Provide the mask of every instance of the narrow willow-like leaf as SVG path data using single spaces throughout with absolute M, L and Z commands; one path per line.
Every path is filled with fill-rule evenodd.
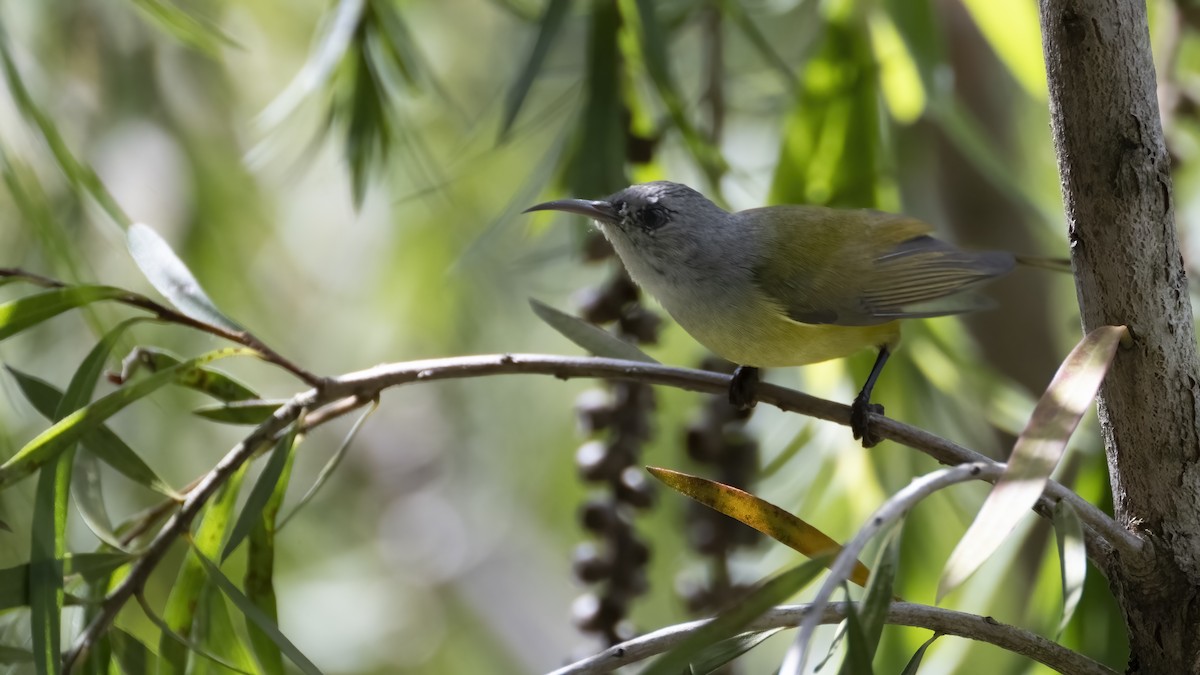
M 801 590 L 817 576 L 823 568 L 832 562 L 832 556 L 822 556 L 778 575 L 762 584 L 748 594 L 732 609 L 718 616 L 711 622 L 698 629 L 647 668 L 642 675 L 676 675 L 687 670 L 690 664 L 701 655 L 708 646 L 736 634 L 752 621 L 774 606 L 780 604 Z
M 292 430 L 277 442 L 266 465 L 252 489 L 242 510 L 231 529 L 221 556 L 221 561 L 224 562 L 256 525 L 262 517 L 264 509 L 271 500 L 277 488 L 281 483 L 286 487 L 282 480 L 285 468 L 289 465 L 296 439 L 296 426 Z
M 782 57 L 771 43 L 759 29 L 747 12 L 742 3 L 737 0 L 719 0 L 722 14 L 732 20 L 766 63 L 779 75 L 788 89 L 793 91 L 797 86 L 797 82 L 793 67 Z
M 584 89 L 584 103 L 566 164 L 565 181 L 574 193 L 580 195 L 604 195 L 629 183 L 625 169 L 625 149 L 627 144 L 622 107 L 619 37 L 621 30 L 621 17 L 614 2 L 591 3 Z
M 98 301 L 118 298 L 130 295 L 129 291 L 107 286 L 84 285 L 55 288 L 0 304 L 0 342 L 66 311 Z
M 575 344 L 598 356 L 651 363 L 659 363 L 635 346 L 594 325 L 555 309 L 536 300 L 530 299 L 530 304 L 535 314 L 546 323 Z
M 841 545 L 818 529 L 777 506 L 739 489 L 692 475 L 657 467 L 646 467 L 652 475 L 673 489 L 721 513 L 741 522 L 811 558 L 816 558 L 828 553 L 835 555 L 842 549 Z M 864 587 L 870 575 L 869 570 L 859 561 L 850 577 L 850 581 Z
M 333 473 L 340 464 L 357 434 L 367 419 L 379 406 L 378 400 L 374 400 L 368 409 L 361 415 L 348 432 L 339 446 L 322 468 L 313 484 L 287 515 L 281 519 L 275 531 L 281 530 L 304 506 L 308 504 Z
M 220 570 L 214 563 L 205 556 L 198 553 L 197 555 L 209 577 L 245 616 L 247 620 L 255 625 L 267 635 L 292 662 L 306 675 L 320 675 L 321 671 L 292 643 L 284 636 L 275 623 L 266 614 L 244 595 L 237 588 Z
M 690 671 L 692 675 L 707 675 L 717 671 L 730 662 L 753 649 L 766 640 L 783 630 L 783 627 L 759 632 L 748 632 L 723 640 L 703 649 L 692 660 L 690 664 Z
M 131 0 L 154 24 L 180 42 L 211 57 L 218 57 L 222 46 L 238 46 L 234 41 L 212 22 L 195 16 L 166 0 Z
M 685 101 L 671 73 L 668 49 L 671 36 L 661 25 L 658 19 L 658 4 L 652 0 L 618 0 L 618 6 L 622 8 L 622 17 L 639 38 L 631 44 L 640 55 L 646 70 L 671 120 L 672 124 L 680 134 L 686 148 L 711 182 L 715 184 L 719 177 L 728 167 L 718 149 L 699 132 L 688 116 Z
M 150 666 L 156 662 L 157 657 L 145 644 L 135 637 L 116 627 L 111 627 L 108 632 L 113 655 L 117 663 L 125 675 L 154 675 L 154 669 Z
M 147 604 L 143 595 L 138 594 L 137 599 L 146 617 L 160 630 L 160 652 L 164 645 L 171 645 L 173 649 L 171 654 L 182 654 L 186 665 L 186 658 L 189 653 L 228 669 L 233 672 L 243 675 L 258 675 L 258 673 L 242 669 L 236 664 L 206 649 L 201 645 L 175 632 L 167 622 L 156 614 Z M 177 663 L 173 660 L 166 660 L 164 651 L 157 661 L 156 675 L 161 675 L 165 673 L 176 672 Z
M 30 625 L 35 667 L 39 675 L 56 675 L 62 672 L 61 647 L 61 624 L 65 593 L 63 583 L 64 572 L 62 559 L 65 554 L 65 534 L 70 480 L 74 450 L 70 448 L 44 467 L 39 476 L 35 492 L 32 521 L 29 578 Z
M 18 72 L 7 47 L 6 40 L 0 35 L 0 63 L 3 67 L 10 91 L 23 115 L 31 119 L 38 128 L 60 168 L 78 193 L 92 198 L 120 228 L 127 228 L 131 221 L 104 186 L 91 166 L 78 160 L 70 150 L 53 121 L 34 101 Z
M 77 574 L 88 583 L 95 583 L 131 560 L 131 556 L 121 553 L 88 553 L 84 554 L 67 555 L 57 561 L 57 565 L 67 575 Z M 0 611 L 26 606 L 30 604 L 29 592 L 31 567 L 29 563 L 0 569 Z
M 246 470 L 244 464 L 218 491 L 207 507 L 193 540 L 193 548 L 189 550 L 173 584 L 161 617 L 165 627 L 159 643 L 159 675 L 180 674 L 185 672 L 189 648 L 195 650 L 190 641 L 196 610 L 206 586 L 206 576 L 203 565 L 199 558 L 199 551 L 217 554 L 230 527 L 239 492 Z
M 893 588 L 899 562 L 900 535 L 902 526 L 898 524 L 888 532 L 884 538 L 864 595 L 855 612 L 856 629 L 848 632 L 847 652 L 856 656 L 843 663 L 840 675 L 857 675 L 862 672 L 868 672 L 878 647 L 889 608 L 893 598 Z M 867 669 L 862 670 L 864 661 Z
M 203 290 L 193 274 L 159 234 L 145 224 L 135 223 L 127 229 L 127 247 L 136 264 L 150 283 L 182 313 L 194 319 L 234 332 L 242 332 L 242 328 L 219 310 Z
M 192 389 L 226 403 L 259 399 L 258 395 L 253 389 L 227 374 L 212 368 L 195 368 L 181 372 L 174 384 Z M 157 372 L 176 365 L 182 362 L 180 358 L 164 350 L 151 347 L 138 347 L 123 363 L 122 378 L 128 378 L 141 366 Z
M 847 647 L 846 656 L 839 671 L 839 675 L 874 675 L 871 663 L 871 659 L 866 648 L 868 641 L 859 614 L 859 606 L 849 600 L 848 587 L 843 584 L 843 588 L 847 588 L 847 605 L 845 625 L 846 643 Z
M 1018 438 L 1003 474 L 992 489 L 975 519 L 950 556 L 939 582 L 937 597 L 939 601 L 977 570 L 999 547 L 1042 494 L 1050 475 L 1057 466 L 1068 441 L 1095 396 L 1113 358 L 1120 340 L 1128 333 L 1124 326 L 1105 326 L 1093 330 L 1082 339 L 1063 363 L 1035 408 L 1025 429 Z
M 219 655 L 226 661 L 234 664 L 241 670 L 256 673 L 259 669 L 244 637 L 236 629 L 225 598 L 213 584 L 207 584 L 205 592 L 201 596 L 194 633 L 196 643 L 211 653 Z M 193 661 L 188 675 L 226 675 L 226 671 L 221 667 L 211 662 L 197 662 Z
M 142 460 L 139 456 L 106 425 L 101 425 L 80 439 L 85 449 L 131 480 L 145 487 L 177 500 L 182 498 Z M 61 392 L 49 383 L 11 367 L 6 367 L 17 383 L 22 392 L 37 411 L 49 420 L 53 420 L 62 396 Z
M 1072 618 L 1082 597 L 1087 571 L 1087 554 L 1084 542 L 1083 528 L 1076 510 L 1066 500 L 1059 500 L 1054 507 L 1053 520 L 1059 552 L 1063 599 L 1063 608 L 1062 615 L 1056 634 L 1061 635 Z
M 98 461 L 92 454 L 85 450 L 76 454 L 76 468 L 71 472 L 70 491 L 77 509 L 87 525 L 100 540 L 118 550 L 126 548 L 115 534 L 104 502 Z M 123 336 L 126 330 L 143 319 L 135 318 L 122 322 L 107 333 L 86 356 L 60 399 L 53 416 L 55 422 L 87 405 L 91 398 L 113 348 Z
M 278 125 L 288 117 L 310 96 L 323 86 L 342 61 L 360 26 L 367 0 L 340 0 L 328 24 L 328 29 L 319 40 L 313 52 L 302 68 L 279 96 L 275 98 L 259 116 L 259 123 L 263 129 L 270 129 Z
M 68 415 L 32 440 L 0 467 L 0 489 L 8 487 L 54 459 L 57 455 L 72 445 L 84 435 L 97 428 L 101 423 L 127 406 L 171 382 L 183 371 L 230 356 L 257 354 L 254 350 L 242 348 L 226 348 L 213 351 L 127 385 Z
M 67 509 L 72 482 L 75 442 L 65 444 L 59 454 L 42 469 L 35 494 L 30 561 L 29 592 L 35 663 L 39 673 L 61 673 L 61 618 L 65 595 L 63 584 Z M 56 422 L 82 410 L 90 398 L 112 348 L 135 319 L 120 324 L 104 336 L 85 358 L 60 399 L 54 415 Z M 87 494 L 79 506 L 87 515 L 86 519 L 121 548 L 113 534 L 99 494 Z
M 194 409 L 191 413 L 214 422 L 239 425 L 258 425 L 271 417 L 278 408 L 286 403 L 286 399 L 263 400 L 253 399 L 254 400 L 234 401 L 224 404 L 204 406 Z
M 819 41 L 804 67 L 800 87 L 786 122 L 770 193 L 771 200 L 777 203 L 804 203 L 829 206 L 860 208 L 878 206 L 881 178 L 878 164 L 881 142 L 878 109 L 878 89 L 875 82 L 876 64 L 861 13 L 845 12 L 838 16 L 827 10 L 822 18 Z
M 287 453 L 287 461 L 280 476 L 255 525 L 249 535 L 246 571 L 244 577 L 244 587 L 247 597 L 273 622 L 278 623 L 276 596 L 273 583 L 275 556 L 275 540 L 278 529 L 278 514 L 286 493 L 298 442 L 294 439 Z M 247 627 L 251 642 L 261 668 L 269 675 L 284 675 L 283 657 L 279 647 L 271 637 L 251 622 Z
M 570 0 L 548 0 L 545 10 L 539 22 L 539 31 L 535 42 L 523 67 L 509 90 L 505 105 L 505 109 L 499 139 L 504 140 L 518 115 L 527 95 L 541 68 L 548 53 L 564 22 L 571 4 Z
M 921 645 L 911 658 L 900 675 L 917 675 L 922 661 L 927 650 L 941 635 L 936 633 Z
M 33 663 L 34 657 L 32 652 L 24 648 L 6 645 L 0 645 L 0 664 L 10 665 L 29 664 Z

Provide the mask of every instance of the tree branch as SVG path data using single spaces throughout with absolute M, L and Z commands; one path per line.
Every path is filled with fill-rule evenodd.
M 1200 406 L 1196 341 L 1188 284 L 1176 232 L 1170 163 L 1163 136 L 1145 2 L 1114 2 L 1110 0 L 1041 0 L 1039 6 L 1048 84 L 1051 122 L 1084 332 L 1102 325 L 1128 325 L 1133 343 L 1118 352 L 1097 399 L 1117 519 L 1143 532 L 1158 554 L 1120 561 L 1109 578 L 1131 634 L 1130 673 L 1194 672 L 1200 659 L 1200 529 Z
M 270 442 L 297 419 L 303 409 L 313 411 L 305 421 L 328 420 L 374 399 L 385 389 L 406 384 L 507 374 L 544 374 L 564 380 L 574 378 L 605 378 L 630 380 L 700 392 L 717 393 L 728 391 L 730 376 L 718 373 L 608 358 L 515 354 L 443 358 L 381 365 L 323 381 L 323 386 L 298 394 L 238 444 L 190 491 L 180 508 L 161 529 L 121 583 L 109 593 L 96 617 L 83 631 L 63 660 L 68 670 L 111 623 L 117 612 L 144 584 L 176 538 L 186 531 L 213 493 L 263 445 Z M 1141 541 L 1063 485 L 1050 481 L 1043 496 L 1043 516 L 1057 499 L 1066 499 L 1075 507 L 1086 527 L 1089 550 L 1100 569 L 1106 568 L 1109 547 L 1134 556 L 1141 550 Z M 917 449 L 946 464 L 977 463 L 990 467 L 1003 465 L 932 434 L 877 415 L 871 421 L 880 436 Z M 850 415 L 848 406 L 762 382 L 757 390 L 758 400 L 776 407 L 848 426 Z
M 888 624 L 930 629 L 939 634 L 952 635 L 992 644 L 1011 652 L 1025 656 L 1060 672 L 1076 675 L 1116 675 L 1115 671 L 1087 657 L 1022 628 L 1000 623 L 988 617 L 912 603 L 895 602 L 890 605 L 886 620 Z M 667 651 L 713 620 L 707 619 L 667 627 L 611 647 L 597 654 L 554 671 L 549 675 L 599 675 Z M 811 604 L 775 607 L 746 627 L 751 632 L 797 627 L 813 609 Z M 833 624 L 845 619 L 849 602 L 827 604 L 818 620 L 822 624 Z
M 323 378 L 306 370 L 291 360 L 281 355 L 248 331 L 232 331 L 198 320 L 137 293 L 129 292 L 113 301 L 146 311 L 154 315 L 158 320 L 187 327 L 216 336 L 253 349 L 259 353 L 263 360 L 276 365 L 290 372 L 307 385 L 319 388 L 324 382 Z M 44 288 L 65 288 L 67 284 L 54 279 L 16 268 L 0 268 L 0 279 L 7 278 L 19 279 Z

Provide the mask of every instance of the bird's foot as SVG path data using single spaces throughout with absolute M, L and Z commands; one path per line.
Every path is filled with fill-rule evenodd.
M 884 407 L 880 404 L 871 404 L 868 398 L 860 395 L 855 398 L 851 406 L 851 414 L 850 425 L 854 438 L 862 440 L 863 447 L 868 448 L 875 446 L 883 439 L 871 429 L 869 416 L 873 414 L 884 415 Z
M 738 366 L 734 372 L 732 378 L 728 394 L 729 403 L 738 410 L 747 410 L 754 407 L 757 401 L 756 397 L 759 378 L 758 368 L 747 366 Z

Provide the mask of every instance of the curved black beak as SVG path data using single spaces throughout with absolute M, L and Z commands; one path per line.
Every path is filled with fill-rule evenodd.
M 609 202 L 578 199 L 566 199 L 542 203 L 525 209 L 522 213 L 527 213 L 535 211 L 551 210 L 579 214 L 597 220 L 608 222 L 614 222 L 617 215 L 615 210 Z

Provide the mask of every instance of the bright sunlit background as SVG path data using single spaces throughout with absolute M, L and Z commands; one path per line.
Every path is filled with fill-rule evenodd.
M 665 178 L 691 184 L 732 209 L 801 201 L 902 211 L 934 223 L 941 235 L 968 246 L 1064 257 L 1066 248 L 1034 0 L 672 1 L 655 3 L 659 26 L 632 25 L 633 0 L 570 3 L 536 73 L 526 69 L 543 21 L 543 0 L 379 0 L 330 2 L 60 0 L 4 4 L 0 24 L 21 79 L 71 152 L 91 166 L 124 211 L 164 235 L 219 307 L 289 358 L 320 374 L 338 374 L 384 362 L 495 352 L 582 353 L 529 310 L 529 297 L 574 313 L 580 292 L 608 279 L 615 261 L 582 262 L 586 223 L 574 217 L 519 212 L 537 201 L 571 196 L 598 198 L 630 182 Z M 401 387 L 387 393 L 323 491 L 280 533 L 276 581 L 281 629 L 328 673 L 523 673 L 549 670 L 600 646 L 571 625 L 572 602 L 585 590 L 572 574 L 572 548 L 588 538 L 577 518 L 589 488 L 577 479 L 575 399 L 602 383 L 508 376 Z M 1080 329 L 1070 276 L 1023 268 L 988 290 L 998 308 L 971 317 L 914 323 L 874 394 L 891 415 L 1001 459 Z M 126 252 L 122 229 L 73 182 L 15 97 L 12 80 L 0 102 L 0 266 L 154 293 Z M 895 443 L 864 451 L 843 428 L 762 407 L 749 424 L 770 474 L 748 488 L 845 541 L 885 497 L 936 464 Z M 1061 601 L 1054 531 L 1035 519 L 946 604 L 1055 637 Z M 116 416 L 111 426 L 174 486 L 182 486 L 209 469 L 245 432 L 190 415 L 206 399 L 191 391 L 166 390 Z M 1185 253 L 1200 244 L 1188 237 L 1195 185 L 1197 40 L 1169 1 L 1151 0 Z M 664 489 L 635 523 L 651 550 L 648 591 L 632 607 L 633 624 L 642 631 L 691 619 L 676 591 L 711 572 L 685 538 L 686 498 Z M 984 485 L 965 485 L 929 500 L 907 519 L 897 592 L 907 600 L 932 603 L 940 569 L 986 493 Z M 101 305 L 57 318 L 0 345 L 0 360 L 63 387 L 97 337 L 130 312 Z M 1094 573 L 1063 643 L 1119 670 L 1127 658 L 1122 623 L 1102 578 Z M 683 451 L 684 426 L 701 413 L 704 396 L 660 388 L 644 464 L 701 472 Z M 995 648 L 944 637 L 929 652 L 922 672 L 1027 673 L 1050 671 Z M 871 364 L 868 355 L 768 374 L 770 380 L 848 403 Z M 1060 478 L 1108 509 L 1102 448 L 1090 418 L 1073 441 Z M 0 567 L 27 561 L 33 486 L 28 480 L 0 494 Z M 0 375 L 0 456 L 9 457 L 46 426 L 7 375 Z M 354 421 L 346 419 L 317 430 L 301 444 L 287 505 L 306 491 Z M 734 579 L 749 584 L 802 561 L 796 552 L 764 539 L 728 561 Z M 221 345 L 218 340 L 175 327 L 137 327 L 127 345 L 156 344 L 189 356 Z M 236 359 L 221 365 L 268 397 L 288 397 L 302 387 L 280 369 Z M 155 503 L 155 496 L 111 472 L 104 474 L 108 510 L 116 523 Z M 666 364 L 696 366 L 704 351 L 668 319 L 652 355 Z M 898 673 L 929 632 L 889 627 L 876 663 Z M 588 51 L 606 5 L 625 19 L 611 54 Z M 0 643 L 28 647 L 25 609 L 0 614 Z M 181 544 L 150 582 L 149 600 L 162 604 L 186 549 Z M 790 632 L 753 652 L 742 673 L 776 668 Z M 132 607 L 117 623 L 154 647 L 157 629 Z M 208 27 L 155 14 L 163 5 L 186 8 L 229 38 L 221 42 Z M 99 542 L 73 513 L 71 550 L 92 551 Z M 526 73 L 532 80 L 514 121 L 502 136 L 514 86 Z M 648 139 L 649 162 L 627 163 L 626 132 Z M 659 80 L 653 43 L 664 50 L 673 90 Z M 233 555 L 224 569 L 238 580 L 245 555 Z M 28 292 L 11 285 L 0 288 L 0 301 Z

